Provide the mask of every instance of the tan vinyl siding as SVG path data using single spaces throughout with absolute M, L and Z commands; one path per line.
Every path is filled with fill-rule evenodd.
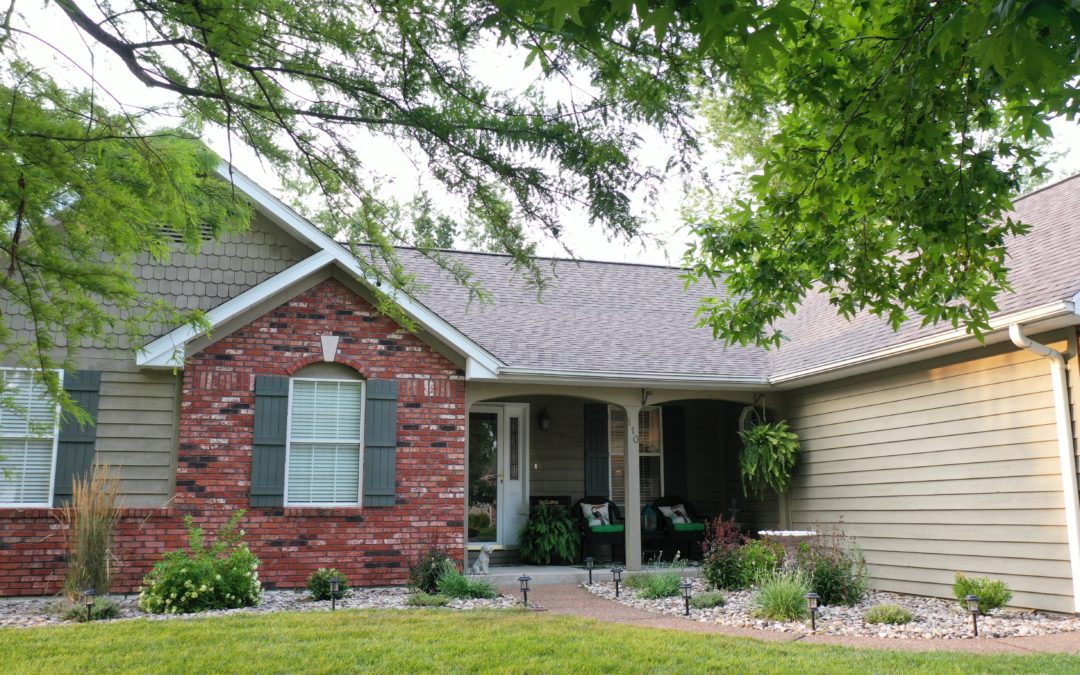
M 165 504 L 172 495 L 175 476 L 175 455 L 178 382 L 180 375 L 170 372 L 146 371 L 140 372 L 120 361 L 114 361 L 112 370 L 101 366 L 102 375 L 95 460 L 97 464 L 108 464 L 118 472 L 125 505 L 132 507 L 157 506 Z
M 528 469 L 530 495 L 535 496 L 569 496 L 572 502 L 584 497 L 584 399 L 545 396 L 519 399 L 530 403 L 530 465 Z M 545 431 L 540 429 L 538 423 L 540 412 L 545 409 L 551 420 L 550 428 Z
M 856 537 L 865 554 L 875 588 L 948 597 L 956 570 L 1006 580 L 1015 592 L 1014 605 L 1071 612 L 1073 604 L 1049 365 L 1044 359 L 1004 344 L 964 354 L 788 393 L 784 410 L 804 445 L 788 502 L 793 529 L 825 527 L 842 519 L 845 532 Z M 1038 338 L 1063 352 L 1068 347 L 1063 334 Z

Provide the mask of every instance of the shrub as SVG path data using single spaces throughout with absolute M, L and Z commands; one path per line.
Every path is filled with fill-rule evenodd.
M 637 575 L 629 577 L 624 584 L 628 587 L 634 589 L 639 597 L 650 599 L 673 597 L 681 593 L 680 586 L 682 582 L 682 576 L 677 572 L 670 571 L 664 572 Z
M 990 611 L 1006 605 L 1012 598 L 1012 593 L 1005 582 L 985 577 L 968 577 L 957 571 L 952 591 L 963 609 L 968 610 L 965 599 L 966 595 L 976 595 L 980 597 L 979 610 L 980 614 L 986 614 Z
M 421 607 L 437 607 L 446 606 L 451 599 L 444 595 L 416 592 L 411 594 L 407 597 L 406 604 L 410 606 Z
M 121 613 L 120 606 L 111 599 L 102 597 L 96 598 L 91 612 L 91 616 L 93 621 L 119 618 Z M 75 604 L 68 604 L 62 612 L 61 616 L 65 621 L 86 622 L 87 616 L 85 605 Z
M 705 553 L 702 564 L 702 575 L 710 585 L 717 589 L 732 590 L 739 590 L 745 587 L 741 561 L 738 551 L 745 541 L 745 537 L 733 519 L 727 520 L 721 517 L 710 521 L 707 525 L 703 544 Z
M 330 600 L 333 594 L 339 600 L 344 597 L 349 588 L 347 577 L 334 568 L 320 568 L 309 576 L 307 582 L 307 588 L 313 600 L 320 601 Z M 331 580 L 336 577 L 339 582 L 338 591 L 335 595 L 331 591 Z
M 800 545 L 797 556 L 798 566 L 810 576 L 812 590 L 819 595 L 822 604 L 855 606 L 865 595 L 868 585 L 864 559 L 860 551 L 849 537 L 845 536 L 838 525 L 831 532 L 823 534 L 812 541 Z
M 100 595 L 108 593 L 111 583 L 113 534 L 119 515 L 119 485 L 107 466 L 95 468 L 91 477 L 85 479 L 76 477 L 73 482 L 71 502 L 60 510 L 59 520 L 66 525 L 66 543 L 69 553 L 68 569 L 63 592 L 69 601 L 78 602 L 84 590 L 92 588 Z
M 762 579 L 759 590 L 754 599 L 754 616 L 781 621 L 791 621 L 805 618 L 809 612 L 805 596 L 810 590 L 810 582 L 808 576 L 800 570 L 788 572 L 776 572 Z
M 572 561 L 577 560 L 580 542 L 580 534 L 567 509 L 557 506 L 541 504 L 531 510 L 529 517 L 519 533 L 518 541 L 520 554 L 525 563 L 539 565 L 547 565 L 552 563 L 554 559 L 564 561 Z
M 905 624 L 911 622 L 913 618 L 912 614 L 907 610 L 897 605 L 889 604 L 883 604 L 871 607 L 865 612 L 864 621 L 870 624 Z
M 491 518 L 485 513 L 468 513 L 468 526 L 470 530 L 479 530 L 491 527 Z
M 759 584 L 762 580 L 771 576 L 779 569 L 783 562 L 785 556 L 783 546 L 775 542 L 755 539 L 748 541 L 738 549 L 740 572 L 742 579 L 742 589 Z
M 438 584 L 441 574 L 449 567 L 455 569 L 453 561 L 449 557 L 445 551 L 432 548 L 418 560 L 417 564 L 410 568 L 408 587 L 414 591 L 433 594 L 438 593 Z
M 724 606 L 726 599 L 724 593 L 717 591 L 707 591 L 693 596 L 691 599 L 691 607 L 697 609 L 707 609 Z
M 483 579 L 463 576 L 451 562 L 447 560 L 449 564 L 439 577 L 438 586 L 438 594 L 454 599 L 489 599 L 498 597 L 498 592 L 493 584 Z
M 257 571 L 260 562 L 241 540 L 244 532 L 237 527 L 245 511 L 238 509 L 218 532 L 213 545 L 207 546 L 201 529 L 194 526 L 192 517 L 186 516 L 184 521 L 188 532 L 189 549 L 167 553 L 144 579 L 139 598 L 139 607 L 145 612 L 174 614 L 252 606 L 261 600 L 261 587 Z

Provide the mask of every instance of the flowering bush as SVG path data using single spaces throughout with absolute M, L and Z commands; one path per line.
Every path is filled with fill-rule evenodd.
M 185 525 L 188 531 L 189 549 L 167 553 L 144 579 L 139 598 L 139 608 L 146 612 L 174 614 L 252 606 L 259 603 L 262 591 L 257 570 L 260 562 L 241 540 L 245 532 L 238 527 L 244 511 L 239 509 L 218 532 L 213 544 L 207 547 L 201 528 L 195 527 L 190 516 L 185 517 Z

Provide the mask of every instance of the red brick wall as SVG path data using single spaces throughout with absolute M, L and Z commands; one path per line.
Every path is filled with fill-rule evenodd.
M 236 509 L 248 509 L 243 524 L 250 547 L 264 561 L 260 576 L 268 587 L 301 587 L 309 573 L 320 566 L 336 566 L 356 585 L 403 584 L 412 561 L 432 546 L 450 550 L 460 559 L 464 552 L 464 503 L 465 385 L 462 373 L 449 361 L 331 278 L 188 359 L 183 375 L 175 500 L 165 509 L 132 511 L 122 519 L 117 535 L 119 566 L 114 591 L 132 591 L 162 552 L 183 546 L 182 514 L 190 514 L 206 530 L 213 530 Z M 398 379 L 397 504 L 391 507 L 349 508 L 249 508 L 255 377 L 259 375 L 289 375 L 305 365 L 322 360 L 320 334 L 339 335 L 337 362 L 353 367 L 366 378 Z M 63 533 L 51 509 L 0 510 L 0 595 L 29 595 L 55 592 L 63 581 Z

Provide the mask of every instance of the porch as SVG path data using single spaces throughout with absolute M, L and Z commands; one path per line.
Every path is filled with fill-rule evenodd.
M 530 506 L 540 500 L 572 506 L 584 497 L 605 497 L 618 505 L 625 531 L 625 546 L 611 552 L 615 560 L 634 571 L 660 556 L 659 542 L 642 531 L 644 507 L 663 497 L 677 497 L 694 508 L 700 518 L 734 517 L 747 532 L 786 526 L 781 501 L 771 495 L 762 500 L 746 499 L 742 493 L 738 466 L 740 414 L 754 399 L 749 392 L 673 391 L 506 385 L 491 385 L 469 388 L 469 430 L 466 457 L 468 480 L 465 509 L 469 564 L 487 547 L 494 573 L 511 573 L 502 567 L 520 565 L 516 535 L 527 520 Z M 555 575 L 577 583 L 586 570 L 575 567 L 556 567 Z M 581 553 L 608 561 L 608 548 Z

